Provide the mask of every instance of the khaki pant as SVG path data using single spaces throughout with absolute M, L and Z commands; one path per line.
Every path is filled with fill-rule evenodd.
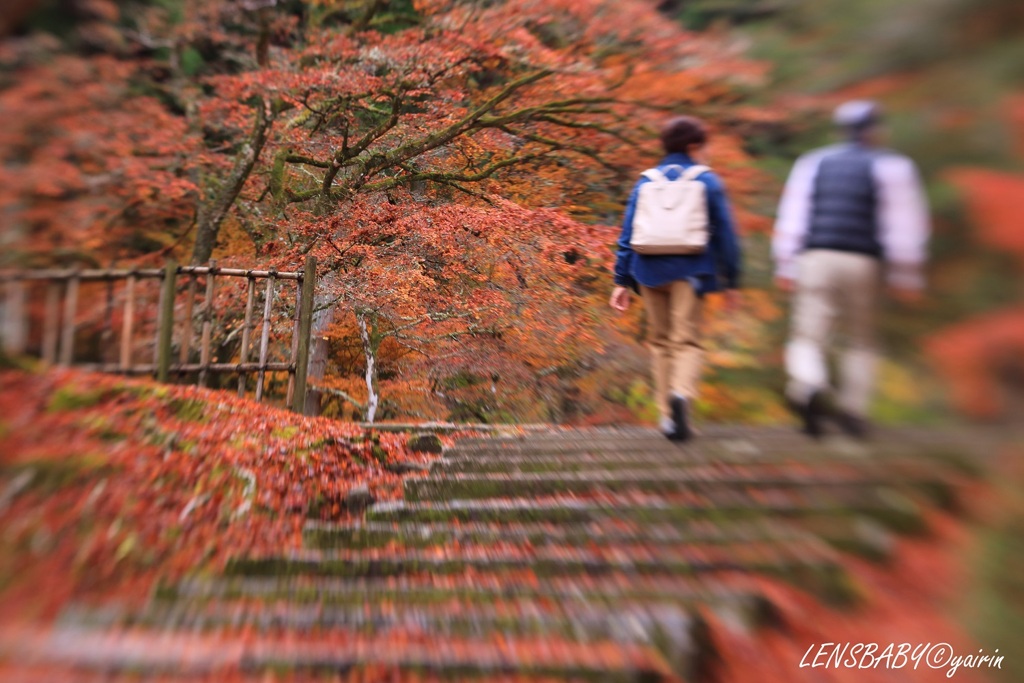
M 866 416 L 874 386 L 877 359 L 875 329 L 875 314 L 880 284 L 881 265 L 878 259 L 861 254 L 827 250 L 808 250 L 799 256 L 799 272 L 792 316 L 791 336 L 785 351 L 785 366 L 790 379 L 786 392 L 793 401 L 805 402 L 815 390 L 827 390 L 829 383 L 826 355 L 837 320 L 845 331 L 845 346 L 840 362 L 839 408 L 860 417 Z
M 650 324 L 649 346 L 652 358 L 652 372 L 657 404 L 663 421 L 670 419 L 668 395 L 671 391 L 691 400 L 697 396 L 704 350 L 698 341 L 700 302 L 693 287 L 688 281 L 678 280 L 653 289 L 641 285 L 640 290 Z

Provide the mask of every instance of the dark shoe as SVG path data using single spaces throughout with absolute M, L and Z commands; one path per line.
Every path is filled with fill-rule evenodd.
M 866 440 L 869 436 L 870 430 L 869 425 L 866 419 L 844 411 L 837 411 L 834 417 L 839 427 L 846 435 L 859 440 Z
M 828 401 L 825 392 L 821 390 L 813 391 L 807 402 L 801 404 L 793 401 L 788 401 L 789 408 L 802 420 L 802 432 L 813 438 L 820 438 L 824 433 L 824 419 L 829 413 Z
M 673 431 L 666 433 L 668 439 L 674 441 L 686 441 L 692 437 L 692 431 L 688 422 L 687 407 L 688 409 L 686 398 L 674 394 L 669 398 L 669 403 L 672 421 L 674 426 Z

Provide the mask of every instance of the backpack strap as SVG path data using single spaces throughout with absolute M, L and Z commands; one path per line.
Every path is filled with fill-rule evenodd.
M 701 165 L 695 165 L 685 169 L 676 163 L 665 167 L 666 169 L 671 168 L 678 168 L 683 170 L 678 179 L 690 181 L 694 180 L 703 173 L 710 170 L 709 166 Z M 654 167 L 644 171 L 641 176 L 657 182 L 665 182 L 669 180 L 660 168 Z
M 695 165 L 686 169 L 681 178 L 690 181 L 694 180 L 706 171 L 711 171 L 710 167 L 703 165 Z

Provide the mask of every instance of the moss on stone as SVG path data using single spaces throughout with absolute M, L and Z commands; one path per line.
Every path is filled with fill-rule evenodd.
M 77 389 L 66 385 L 56 390 L 51 397 L 47 405 L 48 412 L 65 412 L 81 410 L 93 407 L 106 400 L 114 394 L 109 388 L 99 387 L 88 389 Z
M 207 421 L 207 406 L 204 402 L 194 399 L 173 399 L 169 404 L 176 417 L 186 422 L 197 422 L 201 423 Z

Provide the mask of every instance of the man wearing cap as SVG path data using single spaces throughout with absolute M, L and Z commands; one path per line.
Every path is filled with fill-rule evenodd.
M 867 413 L 874 385 L 876 363 L 875 310 L 883 276 L 891 295 L 908 302 L 917 300 L 924 286 L 923 267 L 930 230 L 927 202 L 916 167 L 908 157 L 879 147 L 880 107 L 872 101 L 850 101 L 838 107 L 833 118 L 846 137 L 845 143 L 814 150 L 800 157 L 792 169 L 780 201 L 772 245 L 778 287 L 794 295 L 790 338 L 784 351 L 788 381 L 785 396 L 802 420 L 805 433 L 817 437 L 823 434 L 823 419 L 831 413 L 845 433 L 860 438 L 867 436 Z M 844 324 L 846 345 L 839 362 L 840 379 L 835 411 L 831 411 L 826 351 L 835 322 Z

